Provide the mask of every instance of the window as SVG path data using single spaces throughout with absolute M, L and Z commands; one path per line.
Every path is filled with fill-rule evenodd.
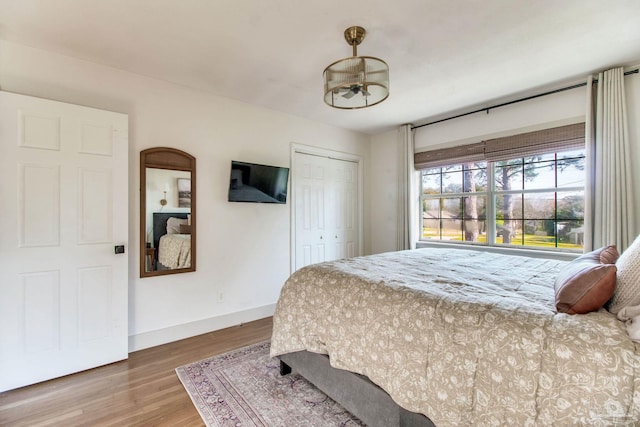
M 421 170 L 421 240 L 459 241 L 464 243 L 554 249 L 580 252 L 583 248 L 584 230 L 585 156 L 584 145 L 585 127 L 584 122 L 494 139 L 472 144 L 415 153 L 414 160 L 417 169 Z
M 422 240 L 458 241 L 469 243 L 583 251 L 585 163 L 584 149 L 574 150 L 548 154 L 532 155 L 496 161 L 473 161 L 423 169 L 421 176 L 421 198 Z
M 479 242 L 486 242 L 487 186 L 487 171 L 486 162 L 472 162 L 463 164 L 427 169 L 422 171 L 422 237 L 426 239 L 451 240 Z

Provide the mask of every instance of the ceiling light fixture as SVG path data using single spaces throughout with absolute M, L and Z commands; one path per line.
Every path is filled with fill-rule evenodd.
M 355 109 L 373 106 L 385 100 L 389 95 L 389 69 L 386 62 L 378 58 L 367 56 L 357 56 L 357 47 L 362 41 L 366 33 L 364 28 L 357 26 L 353 26 L 346 29 L 344 33 L 347 43 L 353 47 L 353 56 L 341 59 L 329 65 L 324 71 L 324 102 L 333 107 L 343 109 Z

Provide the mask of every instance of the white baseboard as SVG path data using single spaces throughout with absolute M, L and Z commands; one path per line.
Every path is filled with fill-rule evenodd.
M 213 331 L 229 327 L 272 316 L 275 310 L 275 304 L 267 305 L 246 310 L 227 314 L 171 327 L 129 336 L 129 342 L 128 351 L 132 352 L 203 334 Z

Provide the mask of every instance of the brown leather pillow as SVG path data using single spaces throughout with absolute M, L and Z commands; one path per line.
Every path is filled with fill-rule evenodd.
M 613 244 L 585 254 L 565 265 L 558 274 L 555 283 L 555 297 L 556 307 L 559 312 L 574 314 L 582 314 L 598 310 L 609 300 L 615 291 L 616 281 L 616 269 L 615 262 L 620 254 Z
M 191 225 L 184 224 L 180 224 L 180 234 L 191 234 Z

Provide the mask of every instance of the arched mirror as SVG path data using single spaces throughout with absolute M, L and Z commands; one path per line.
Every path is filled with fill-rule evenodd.
M 159 147 L 140 151 L 140 240 L 141 244 L 140 261 L 140 277 L 147 277 L 196 271 L 196 162 L 194 157 L 185 152 L 173 148 Z

